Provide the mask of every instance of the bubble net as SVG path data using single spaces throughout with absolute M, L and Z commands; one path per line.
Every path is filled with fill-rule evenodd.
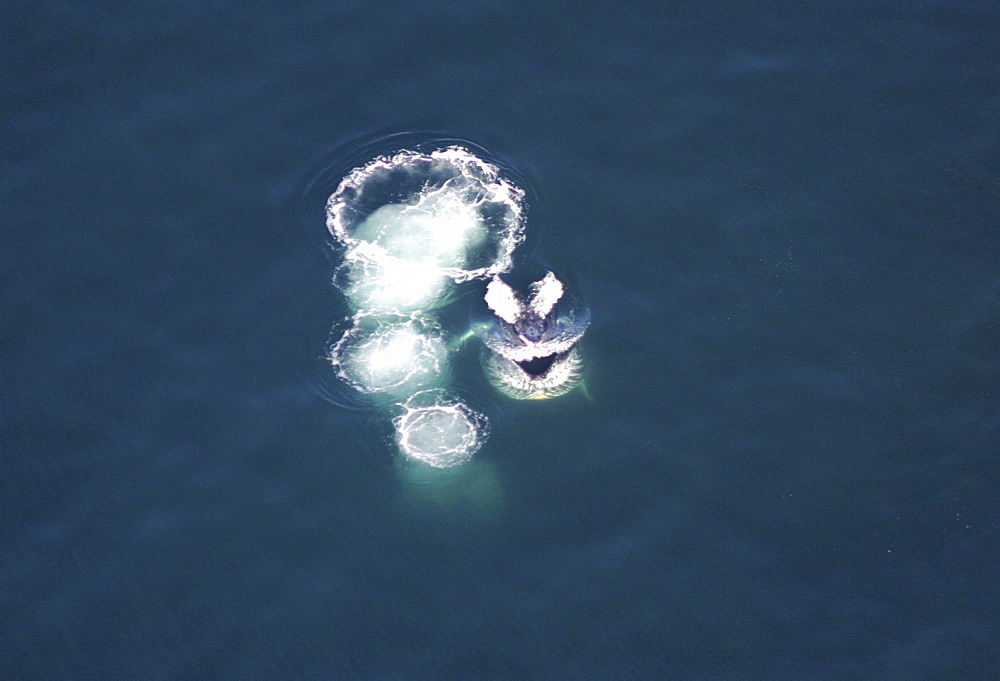
M 331 358 L 339 377 L 362 393 L 379 393 L 394 398 L 403 398 L 439 380 L 444 376 L 448 358 L 448 348 L 443 336 L 433 321 L 417 318 L 391 320 L 363 316 L 357 318 L 332 349 Z
M 401 452 L 409 458 L 436 468 L 445 468 L 464 463 L 479 449 L 488 436 L 487 418 L 456 399 L 447 397 L 442 391 L 420 391 L 401 404 L 402 413 L 393 419 L 397 444 Z
M 358 259 L 377 262 L 386 259 L 397 258 L 438 270 L 458 283 L 509 271 L 514 251 L 523 238 L 524 227 L 523 190 L 503 177 L 498 168 L 461 147 L 453 146 L 427 153 L 405 150 L 390 156 L 382 156 L 350 172 L 327 202 L 327 226 L 331 234 L 346 247 L 346 260 Z
M 397 414 L 393 421 L 399 450 L 409 458 L 436 467 L 454 466 L 470 458 L 486 437 L 486 418 L 455 398 L 429 389 L 441 389 L 448 376 L 449 345 L 433 315 L 456 285 L 508 271 L 524 232 L 523 190 L 503 177 L 498 168 L 456 145 L 428 152 L 406 150 L 377 158 L 347 174 L 327 202 L 327 227 L 343 252 L 343 261 L 334 275 L 334 284 L 341 290 L 354 313 L 349 327 L 331 348 L 329 358 L 339 377 L 359 392 L 394 404 Z

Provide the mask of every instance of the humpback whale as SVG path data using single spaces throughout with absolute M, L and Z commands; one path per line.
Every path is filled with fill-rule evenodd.
M 496 274 L 488 284 L 484 300 L 491 314 L 475 327 L 486 348 L 483 359 L 484 368 L 490 380 L 499 391 L 516 399 L 545 399 L 568 393 L 582 380 L 583 361 L 577 343 L 590 323 L 590 311 L 579 297 L 567 294 L 564 284 L 550 270 L 545 276 L 529 285 L 526 295 L 522 296 Z

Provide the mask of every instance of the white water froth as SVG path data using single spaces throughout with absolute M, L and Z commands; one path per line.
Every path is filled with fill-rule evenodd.
M 510 286 L 495 275 L 487 287 L 485 301 L 490 309 L 499 317 L 510 324 L 514 324 L 529 314 L 542 318 L 547 317 L 564 293 L 564 286 L 550 270 L 542 279 L 529 285 L 530 291 L 527 301 L 522 301 Z
M 414 395 L 400 405 L 404 411 L 393 420 L 398 447 L 407 457 L 437 468 L 444 468 L 464 463 L 480 448 L 488 434 L 486 418 L 460 401 L 446 396 L 438 391 L 423 391 Z
M 355 317 L 353 326 L 341 337 L 332 350 L 331 356 L 338 370 L 338 376 L 363 393 L 378 393 L 400 400 L 441 379 L 444 373 L 448 357 L 447 345 L 438 328 L 431 321 L 418 318 L 394 320 L 369 316 Z
M 490 276 L 510 269 L 515 248 L 523 238 L 523 190 L 501 176 L 498 168 L 460 147 L 449 147 L 427 153 L 403 150 L 392 156 L 380 157 L 350 172 L 327 202 L 327 228 L 346 247 L 345 260 L 396 262 L 400 260 L 423 267 L 437 275 L 447 276 L 457 283 Z
M 500 175 L 499 170 L 462 147 L 450 147 L 429 152 L 405 151 L 378 158 L 348 173 L 327 203 L 327 227 L 342 247 L 344 260 L 333 279 L 355 312 L 351 326 L 331 349 L 330 358 L 340 377 L 362 393 L 395 401 L 399 414 L 393 420 L 399 449 L 407 457 L 438 467 L 452 466 L 468 459 L 485 440 L 485 418 L 458 400 L 425 389 L 442 387 L 448 372 L 448 343 L 432 315 L 456 284 L 508 271 L 516 248 L 523 237 L 523 191 Z

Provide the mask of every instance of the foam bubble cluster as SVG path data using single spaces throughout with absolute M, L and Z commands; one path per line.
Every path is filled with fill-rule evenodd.
M 431 284 L 443 276 L 457 283 L 490 276 L 510 269 L 515 248 L 523 237 L 523 190 L 502 177 L 498 169 L 461 147 L 450 147 L 426 153 L 406 150 L 374 160 L 350 172 L 327 202 L 327 228 L 345 247 L 346 295 L 357 308 L 397 304 L 392 294 L 399 293 L 398 305 L 405 311 L 432 305 L 442 292 Z M 427 295 L 416 295 L 409 287 L 397 285 L 420 273 L 419 289 Z M 383 295 L 371 299 L 369 290 Z
M 510 269 L 515 248 L 523 237 L 523 191 L 500 174 L 499 169 L 459 146 L 424 152 L 407 150 L 375 159 L 347 174 L 327 203 L 327 227 L 343 248 L 343 261 L 333 278 L 354 311 L 350 327 L 331 349 L 330 358 L 340 377 L 362 393 L 392 399 L 399 414 L 393 419 L 400 451 L 406 456 L 439 468 L 455 465 L 469 458 L 485 439 L 485 418 L 458 400 L 427 389 L 443 387 L 448 374 L 448 342 L 432 315 L 456 285 L 478 278 L 487 278 Z
M 409 458 L 437 468 L 443 468 L 458 465 L 468 460 L 480 447 L 487 437 L 487 421 L 485 417 L 458 400 L 446 396 L 442 391 L 421 391 L 401 404 L 403 412 L 393 420 L 399 449 Z
M 338 375 L 362 393 L 381 393 L 393 398 L 404 398 L 418 390 L 434 383 L 443 377 L 448 357 L 448 348 L 440 330 L 431 322 L 417 318 L 393 320 L 368 316 L 355 317 L 353 326 L 341 337 L 332 350 L 332 356 L 337 359 Z

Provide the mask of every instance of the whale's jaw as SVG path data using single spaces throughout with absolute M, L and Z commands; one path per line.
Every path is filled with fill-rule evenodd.
M 513 361 L 493 352 L 485 351 L 483 355 L 483 362 L 488 378 L 499 391 L 513 399 L 547 399 L 568 393 L 579 384 L 583 376 L 583 357 L 575 345 L 569 351 L 521 362 Z M 541 370 L 544 362 L 549 366 Z

